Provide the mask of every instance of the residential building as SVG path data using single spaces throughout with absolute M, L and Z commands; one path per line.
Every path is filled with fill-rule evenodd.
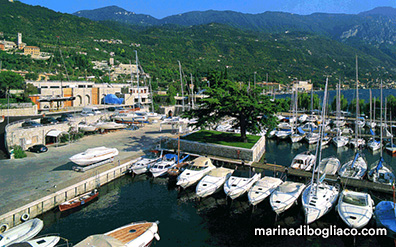
M 294 81 L 292 84 L 293 89 L 297 90 L 298 91 L 311 91 L 313 87 L 313 83 L 312 85 L 311 80 L 307 80 L 309 81 Z
M 39 56 L 40 56 L 40 48 L 35 46 L 25 46 L 24 51 L 24 55 Z

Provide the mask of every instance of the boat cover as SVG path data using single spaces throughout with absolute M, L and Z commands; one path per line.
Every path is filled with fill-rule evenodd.
M 370 131 L 371 135 L 375 136 L 375 135 L 374 131 L 370 128 Z
M 396 231 L 396 222 L 395 205 L 393 202 L 389 201 L 381 201 L 375 208 L 375 212 L 376 220 L 385 227 L 390 230 L 394 232 Z
M 215 169 L 211 171 L 210 172 L 208 175 L 216 177 L 223 177 L 227 175 L 228 173 L 233 172 L 233 169 L 230 169 L 221 167 L 216 169 Z
M 300 127 L 297 128 L 297 129 L 300 134 L 305 134 L 305 131 Z
M 88 237 L 82 241 L 76 244 L 75 247 L 123 247 L 126 245 L 125 244 L 118 240 L 112 237 L 100 234 L 96 235 L 92 235 Z
M 116 95 L 112 94 L 107 94 L 104 98 L 104 103 L 107 104 L 122 104 L 124 100 L 123 98 L 118 98 Z

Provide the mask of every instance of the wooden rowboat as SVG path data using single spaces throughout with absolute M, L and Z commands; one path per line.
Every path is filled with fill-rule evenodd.
M 67 201 L 59 205 L 59 209 L 61 212 L 64 211 L 74 208 L 78 207 L 85 204 L 89 202 L 98 196 L 99 192 L 95 189 L 93 191 L 83 194 L 77 197 Z

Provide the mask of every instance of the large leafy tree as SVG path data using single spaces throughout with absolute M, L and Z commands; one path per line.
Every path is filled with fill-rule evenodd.
M 5 95 L 5 93 L 7 90 L 8 89 L 23 89 L 24 85 L 24 78 L 18 74 L 10 71 L 4 71 L 0 73 L 0 93 L 1 95 Z
M 247 142 L 246 132 L 259 133 L 263 127 L 274 127 L 277 121 L 275 115 L 278 110 L 277 104 L 271 100 L 268 96 L 262 95 L 262 89 L 246 83 L 231 81 L 225 78 L 225 74 L 218 72 L 213 72 L 208 78 L 210 81 L 210 87 L 206 87 L 205 94 L 208 96 L 200 102 L 198 109 L 193 109 L 185 113 L 185 116 L 197 119 L 196 127 L 206 127 L 211 126 L 219 122 L 225 117 L 233 117 L 236 119 L 234 127 L 240 127 L 241 139 L 242 142 Z

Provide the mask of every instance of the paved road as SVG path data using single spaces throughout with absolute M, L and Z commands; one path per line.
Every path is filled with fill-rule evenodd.
M 33 201 L 43 196 L 64 188 L 84 179 L 111 168 L 115 166 L 119 160 L 123 161 L 141 156 L 145 151 L 156 146 L 159 142 L 161 136 L 172 136 L 169 126 L 159 132 L 159 123 L 145 126 L 137 130 L 122 130 L 110 133 L 87 136 L 78 141 L 65 146 L 55 147 L 50 147 L 48 153 L 35 154 L 29 153 L 27 157 L 23 159 L 7 160 L 0 160 L 0 215 Z M 74 164 L 67 159 L 77 153 L 84 151 L 88 148 L 99 146 L 116 147 L 120 152 L 113 163 L 107 164 L 83 173 L 70 170 Z

